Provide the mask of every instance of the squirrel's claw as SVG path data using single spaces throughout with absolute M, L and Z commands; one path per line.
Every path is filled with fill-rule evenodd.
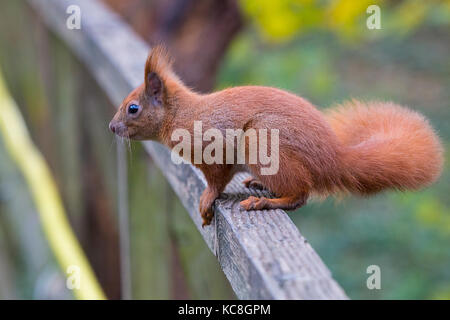
M 210 225 L 213 217 L 214 217 L 215 205 L 215 203 L 214 203 L 218 196 L 218 194 L 209 188 L 207 188 L 203 193 L 200 198 L 199 209 L 201 216 L 203 220 L 202 224 L 202 228 L 207 225 Z

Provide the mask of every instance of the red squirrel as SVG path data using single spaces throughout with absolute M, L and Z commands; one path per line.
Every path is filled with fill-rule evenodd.
M 247 162 L 243 165 L 224 163 L 194 163 L 192 155 L 187 155 L 191 162 L 203 172 L 207 182 L 207 186 L 200 198 L 199 208 L 203 221 L 203 226 L 210 224 L 214 212 L 213 204 L 237 171 L 248 171 L 253 177 L 244 181 L 245 186 L 269 190 L 276 198 L 257 197 L 251 196 L 239 203 L 244 210 L 280 209 L 292 210 L 303 206 L 311 194 L 326 196 L 340 191 L 360 195 L 370 195 L 386 189 L 415 190 L 428 186 L 437 180 L 440 175 L 443 163 L 443 150 L 439 139 L 426 119 L 421 114 L 390 102 L 363 102 L 354 100 L 322 113 L 307 100 L 291 93 L 275 88 L 259 86 L 234 87 L 209 94 L 199 94 L 184 85 L 172 69 L 172 61 L 163 46 L 156 46 L 150 53 L 146 62 L 144 83 L 134 90 L 125 99 L 109 125 L 111 131 L 120 136 L 137 140 L 155 140 L 172 149 L 179 141 L 173 141 L 172 135 L 175 130 L 181 128 L 193 135 L 194 121 L 201 121 L 203 131 L 213 127 L 223 132 L 227 129 L 279 129 L 278 171 L 270 176 L 261 174 L 261 164 Z

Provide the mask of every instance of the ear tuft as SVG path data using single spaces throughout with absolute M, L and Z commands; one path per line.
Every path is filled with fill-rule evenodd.
M 172 70 L 172 66 L 173 62 L 169 54 L 167 49 L 162 45 L 158 45 L 153 47 L 150 52 L 147 59 L 145 69 L 145 78 L 147 79 L 151 72 L 155 72 L 161 79 L 163 81 L 169 76 L 173 73 Z
M 147 59 L 145 69 L 145 91 L 153 103 L 158 104 L 162 104 L 164 88 L 168 78 L 171 77 L 175 77 L 172 71 L 172 60 L 169 55 L 167 49 L 161 45 L 157 45 L 151 50 Z

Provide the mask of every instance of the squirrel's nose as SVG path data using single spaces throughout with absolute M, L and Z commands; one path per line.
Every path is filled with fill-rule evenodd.
M 110 121 L 109 128 L 114 134 L 116 130 L 116 129 L 115 125 L 111 122 Z

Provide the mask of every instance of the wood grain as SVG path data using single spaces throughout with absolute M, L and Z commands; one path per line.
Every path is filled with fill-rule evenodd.
M 332 277 L 330 272 L 316 253 L 284 211 L 276 210 L 245 212 L 239 208 L 239 201 L 260 191 L 252 191 L 244 187 L 241 182 L 245 176 L 241 174 L 234 178 L 216 204 L 215 218 L 211 226 L 201 228 L 201 218 L 198 212 L 199 197 L 206 184 L 201 172 L 190 165 L 175 165 L 170 158 L 170 152 L 163 146 L 154 142 L 145 142 L 144 146 L 155 162 L 161 169 L 188 212 L 208 246 L 216 256 L 236 295 L 241 299 L 347 299 L 346 295 Z M 119 105 L 126 95 L 143 81 L 144 66 L 149 46 L 135 34 L 131 28 L 114 13 L 97 0 L 29 0 L 30 4 L 34 7 L 49 27 L 57 33 L 86 65 L 114 104 Z M 82 14 L 81 30 L 70 30 L 66 27 L 67 7 L 74 4 L 80 6 Z M 107 124 L 100 124 L 106 128 Z

